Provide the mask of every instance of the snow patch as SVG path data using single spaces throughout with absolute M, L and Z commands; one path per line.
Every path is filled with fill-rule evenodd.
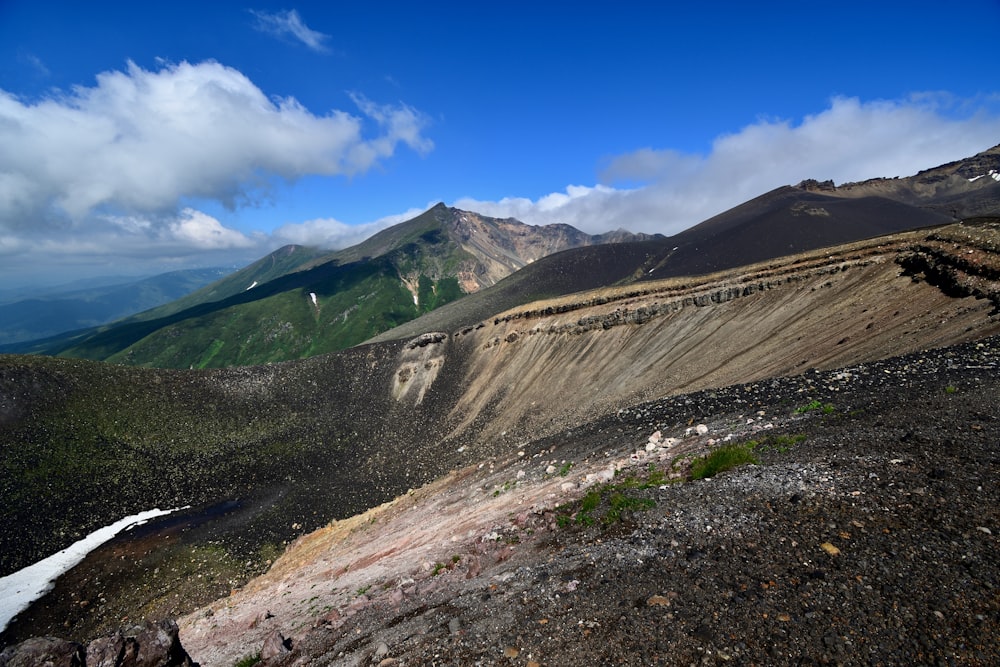
M 990 169 L 986 174 L 982 174 L 972 178 L 968 179 L 968 182 L 974 182 L 980 179 L 980 178 L 989 177 L 998 182 L 1000 182 L 1000 171 L 992 169 Z
M 115 523 L 97 530 L 63 550 L 36 563 L 4 577 L 0 578 L 0 632 L 6 629 L 12 619 L 51 589 L 56 579 L 79 563 L 92 551 L 122 531 L 142 524 L 153 518 L 169 514 L 185 507 L 168 510 L 154 509 L 124 518 Z
M 309 295 L 314 306 L 318 307 L 318 302 L 316 293 L 310 291 Z
M 258 281 L 254 281 L 251 285 L 247 287 L 245 291 L 248 291 L 258 285 Z

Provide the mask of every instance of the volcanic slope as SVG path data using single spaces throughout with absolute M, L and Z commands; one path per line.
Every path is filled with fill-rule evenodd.
M 453 471 L 436 482 L 348 520 L 334 522 L 296 541 L 265 576 L 180 620 L 183 645 L 204 667 L 227 666 L 259 652 L 264 665 L 434 665 L 943 664 L 990 665 L 1000 660 L 998 529 L 1000 525 L 997 396 L 1000 391 L 1000 338 L 995 338 L 839 369 L 659 399 L 527 444 L 517 452 Z M 748 453 L 743 466 L 691 481 L 707 451 Z
M 1000 221 L 993 219 L 887 236 L 695 278 L 672 279 L 600 290 L 532 303 L 454 332 L 429 332 L 409 341 L 367 345 L 294 363 L 207 372 L 155 371 L 40 358 L 2 357 L 2 434 L 6 485 L 1 548 L 6 568 L 64 544 L 74 532 L 113 522 L 119 512 L 196 502 L 238 502 L 223 522 L 190 529 L 180 541 L 131 551 L 129 559 L 114 558 L 114 575 L 88 575 L 86 562 L 76 574 L 77 588 L 59 587 L 12 626 L 5 638 L 66 632 L 82 638 L 112 628 L 123 617 L 177 615 L 224 593 L 267 560 L 282 540 L 390 500 L 453 469 L 513 456 L 541 438 L 564 436 L 581 424 L 612 418 L 644 401 L 756 380 L 868 363 L 894 355 L 985 338 L 1000 333 Z M 80 590 L 98 590 L 107 603 L 82 607 L 73 603 Z M 215 568 L 233 561 L 254 565 L 219 575 Z M 160 567 L 157 563 L 185 563 L 183 567 Z
M 650 239 L 626 249 L 616 245 L 564 251 L 527 266 L 500 284 L 374 337 L 378 341 L 407 338 L 432 329 L 455 330 L 531 300 L 563 295 L 600 286 L 706 274 L 826 247 L 924 227 L 953 222 L 958 217 L 1000 215 L 1000 147 L 905 178 L 878 179 L 836 187 L 831 181 L 806 180 L 796 186 L 783 186 L 726 211 L 673 236 Z

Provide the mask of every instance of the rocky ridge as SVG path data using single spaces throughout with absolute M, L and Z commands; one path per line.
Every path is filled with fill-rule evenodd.
M 819 182 L 815 180 L 804 181 L 797 186 L 804 190 L 849 198 L 883 196 L 923 208 L 937 211 L 955 218 L 966 218 L 983 215 L 996 215 L 1000 200 L 1000 179 L 992 175 L 1000 173 L 1000 144 L 971 157 L 922 171 L 912 176 L 899 178 L 878 178 L 836 186 L 830 181 Z

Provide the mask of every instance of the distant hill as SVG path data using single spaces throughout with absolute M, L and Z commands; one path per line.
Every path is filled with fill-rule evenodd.
M 830 181 L 821 182 L 810 180 L 800 183 L 799 188 L 844 198 L 883 197 L 935 212 L 956 219 L 995 215 L 1000 209 L 1000 144 L 973 156 L 919 172 L 913 176 L 901 178 L 879 178 L 836 186 Z
M 530 226 L 512 219 L 495 219 L 439 204 L 418 217 L 385 230 L 351 248 L 330 253 L 294 245 L 282 248 L 249 266 L 180 300 L 101 328 L 39 343 L 26 351 L 137 365 L 176 368 L 246 365 L 295 359 L 346 348 L 483 288 L 545 256 L 567 248 L 645 238 L 625 232 L 591 236 L 567 225 Z
M 293 362 L 207 371 L 149 369 L 38 356 L 0 356 L 0 491 L 0 572 L 5 574 L 66 546 L 91 530 L 143 509 L 233 503 L 202 530 L 170 529 L 181 538 L 143 539 L 136 551 L 115 551 L 111 578 L 102 571 L 71 591 L 69 613 L 46 624 L 26 613 L 20 622 L 38 636 L 62 632 L 67 621 L 83 637 L 102 620 L 175 615 L 233 592 L 303 531 L 313 530 L 397 497 L 454 469 L 462 484 L 440 498 L 463 513 L 481 500 L 523 493 L 523 480 L 548 476 L 554 494 L 567 482 L 585 482 L 582 472 L 644 449 L 651 433 L 673 430 L 678 435 L 716 409 L 725 409 L 735 423 L 767 423 L 753 394 L 714 392 L 732 384 L 801 374 L 801 388 L 780 410 L 786 415 L 818 398 L 814 391 L 837 392 L 835 422 L 848 415 L 852 378 L 861 365 L 879 379 L 878 359 L 1000 334 L 1000 219 L 889 235 L 712 274 L 602 288 L 491 313 L 481 326 L 348 349 Z M 961 438 L 996 439 L 996 421 L 987 409 L 975 421 L 984 431 L 895 430 L 876 464 L 888 469 L 897 437 L 916 438 L 930 465 L 938 466 L 935 451 L 964 452 Z M 464 524 L 450 524 L 439 549 L 384 575 L 394 583 L 438 559 L 469 561 L 485 541 Z M 558 283 L 556 268 L 572 269 L 566 258 L 587 254 L 571 250 L 539 260 L 482 295 L 513 282 L 524 297 L 537 287 L 517 276 L 528 274 Z M 314 628 L 321 612 L 305 599 L 294 615 L 277 616 Z M 645 401 L 703 390 L 653 417 Z M 578 454 L 580 426 L 600 420 L 586 458 Z M 505 474 L 484 485 L 465 474 L 493 466 Z M 829 385 L 810 370 L 850 367 Z M 251 642 L 234 640 L 224 664 L 233 664 Z M 949 390 L 943 377 L 935 391 L 964 401 L 965 384 Z M 326 580 L 359 560 L 353 555 L 338 566 L 324 565 Z M 108 599 L 81 616 L 79 599 Z M 914 363 L 912 372 L 936 383 L 933 372 Z M 240 620 L 240 634 L 248 630 L 260 607 Z M 880 441 L 887 426 L 877 421 L 868 429 Z M 670 471 L 672 457 L 645 461 Z M 612 262 L 603 277 L 614 280 L 621 270 Z M 339 590 L 352 595 L 364 582 L 347 587 L 338 579 Z M 995 367 L 980 366 L 976 373 L 993 378 Z M 823 447 L 840 457 L 837 438 Z M 364 532 L 368 519 L 347 526 Z M 455 547 L 450 534 L 471 546 Z M 648 244 L 624 244 L 629 252 Z
M 49 337 L 65 332 L 98 326 L 177 300 L 200 288 L 225 276 L 228 270 L 219 268 L 204 269 L 181 270 L 136 280 L 118 279 L 113 283 L 98 284 L 84 288 L 41 289 L 34 293 L 24 289 L 18 290 L 19 298 L 0 304 L 0 346 Z
M 951 222 L 951 210 L 978 215 L 1000 215 L 1000 146 L 967 159 L 901 179 L 881 179 L 838 187 L 831 182 L 804 181 L 797 186 L 783 186 L 737 206 L 670 237 L 657 237 L 638 242 L 574 249 L 551 255 L 521 270 L 494 287 L 372 338 L 377 341 L 409 338 L 428 331 L 454 331 L 473 325 L 497 312 L 541 298 L 560 296 L 604 285 L 632 283 L 686 276 L 699 276 L 831 246 Z

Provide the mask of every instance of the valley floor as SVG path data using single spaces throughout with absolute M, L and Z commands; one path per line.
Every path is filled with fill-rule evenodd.
M 461 470 L 388 504 L 303 537 L 261 579 L 180 621 L 183 645 L 201 665 L 228 665 L 262 651 L 265 665 L 362 665 L 943 664 L 983 665 L 1000 663 L 1000 338 L 843 369 L 678 396 L 639 406 L 526 446 L 518 455 Z M 678 483 L 692 457 L 727 440 L 753 443 L 760 464 L 740 466 L 709 479 Z

